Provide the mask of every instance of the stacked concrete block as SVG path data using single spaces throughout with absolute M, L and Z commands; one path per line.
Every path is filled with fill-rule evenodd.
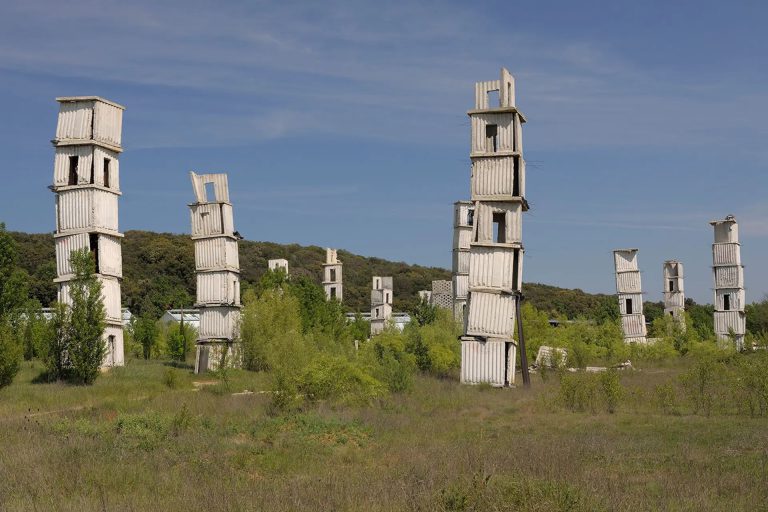
M 386 277 L 374 276 L 372 280 L 371 305 L 371 336 L 381 333 L 385 328 L 392 315 L 393 293 L 393 281 L 392 277 Z
M 714 326 L 715 333 L 719 339 L 726 341 L 732 340 L 740 351 L 743 347 L 744 337 L 746 330 L 745 299 L 743 266 L 741 261 L 738 225 L 734 216 L 730 215 L 724 219 L 710 222 L 714 229 L 713 258 L 713 269 L 715 297 Z
M 119 156 L 122 151 L 121 141 L 123 106 L 96 96 L 56 98 L 60 105 L 56 134 L 52 142 L 55 149 L 54 174 L 52 189 L 56 195 L 56 230 L 54 235 L 57 269 L 58 301 L 71 305 L 72 301 L 70 293 L 74 270 L 70 264 L 71 251 L 85 249 L 93 254 L 98 278 L 101 282 L 106 318 L 104 337 L 106 352 L 103 367 L 124 365 L 121 295 L 122 263 L 121 242 L 123 235 L 118 228 L 118 200 L 121 195 L 119 183 Z
M 640 273 L 637 260 L 638 249 L 621 249 L 613 251 L 615 264 L 616 286 L 623 334 L 625 343 L 646 343 L 646 328 L 645 317 L 643 313 L 643 299 Z
M 323 266 L 323 285 L 327 300 L 334 300 L 343 301 L 342 265 L 338 259 L 337 250 L 328 248 L 326 250 L 326 260 Z M 286 262 L 286 273 L 287 271 L 287 260 Z
M 432 283 L 432 288 L 429 303 L 437 307 L 452 310 L 453 304 L 452 281 L 444 280 L 434 280 Z
M 475 89 L 475 108 L 468 112 L 471 125 L 471 197 L 473 212 L 471 218 L 467 215 L 467 224 L 471 224 L 469 251 L 468 293 L 464 335 L 462 339 L 461 381 L 465 383 L 488 383 L 496 387 L 514 384 L 515 371 L 516 343 L 513 338 L 516 316 L 516 307 L 521 292 L 523 251 L 522 236 L 522 213 L 528 209 L 525 193 L 525 165 L 522 148 L 522 126 L 526 119 L 515 105 L 514 77 L 503 68 L 499 80 L 476 83 Z M 456 226 L 464 219 L 460 217 L 454 221 Z
M 685 330 L 685 308 L 684 277 L 683 264 L 676 260 L 669 260 L 664 262 L 663 270 L 664 282 L 664 314 L 673 317 L 679 324 Z
M 197 285 L 196 308 L 200 309 L 200 323 L 197 342 L 195 372 L 200 373 L 218 369 L 222 366 L 238 366 L 241 359 L 237 343 L 240 312 L 240 293 L 238 241 L 240 237 L 234 229 L 232 204 L 229 200 L 227 174 L 208 174 L 198 175 L 192 172 L 191 179 L 196 201 L 189 205 L 191 212 L 192 238 L 194 242 Z
M 268 260 L 268 270 L 274 271 L 283 270 L 287 277 L 288 274 L 288 261 L 285 259 L 272 259 Z
M 468 293 L 470 246 L 472 236 L 474 209 L 474 204 L 470 201 L 459 201 L 454 203 L 453 228 L 452 273 L 452 287 L 454 316 L 457 321 L 464 321 L 465 317 Z

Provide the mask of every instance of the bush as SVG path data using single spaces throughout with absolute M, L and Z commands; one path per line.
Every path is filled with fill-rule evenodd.
M 321 356 L 312 361 L 302 374 L 299 382 L 298 391 L 306 395 L 309 400 L 335 399 L 347 403 L 367 403 L 386 394 L 387 387 L 381 382 L 345 358 L 341 357 Z
M 0 388 L 7 386 L 12 382 L 19 370 L 23 352 L 21 344 L 15 338 L 12 334 L 10 327 L 4 323 L 0 323 Z
M 601 409 L 610 413 L 614 413 L 625 394 L 625 390 L 621 384 L 618 372 L 614 370 L 609 370 L 596 373 L 578 372 L 561 372 L 560 379 L 560 389 L 559 394 L 561 403 L 569 410 L 575 412 L 581 412 L 590 411 L 594 413 Z

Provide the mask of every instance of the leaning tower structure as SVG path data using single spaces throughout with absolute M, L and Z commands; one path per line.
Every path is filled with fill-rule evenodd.
M 200 321 L 196 351 L 195 373 L 218 369 L 222 366 L 238 366 L 240 361 L 240 353 L 236 343 L 238 335 L 237 331 L 240 313 L 240 294 L 238 242 L 240 238 L 233 225 L 233 208 L 229 199 L 227 174 L 208 174 L 198 175 L 192 172 L 191 179 L 196 201 L 189 205 L 191 212 L 192 236 L 195 249 L 196 279 L 196 306 L 200 311 Z
M 458 321 L 464 321 L 465 316 L 468 292 L 470 249 L 470 242 L 472 238 L 472 230 L 474 211 L 474 204 L 470 201 L 458 201 L 454 203 L 453 226 L 452 274 L 452 288 L 454 317 Z
M 684 331 L 686 326 L 684 313 L 685 309 L 684 278 L 683 264 L 680 261 L 674 260 L 668 260 L 664 262 L 663 270 L 664 282 L 664 314 L 673 317 Z
M 614 257 L 617 295 L 618 299 L 622 329 L 625 343 L 646 343 L 647 332 L 643 310 L 643 298 L 640 272 L 637 257 L 638 249 L 619 249 L 613 251 Z
M 106 317 L 104 337 L 106 353 L 102 366 L 120 366 L 124 364 L 123 328 L 121 302 L 122 257 L 121 252 L 121 237 L 118 224 L 118 200 L 121 195 L 119 183 L 119 156 L 122 151 L 121 141 L 123 106 L 97 96 L 57 97 L 60 106 L 56 134 L 52 142 L 55 149 L 54 174 L 52 189 L 56 196 L 56 228 L 54 236 L 56 253 L 58 296 L 59 302 L 71 305 L 70 286 L 75 276 L 70 260 L 71 251 L 86 249 L 94 255 L 96 273 L 101 284 Z
M 478 82 L 475 86 L 475 107 L 468 112 L 471 124 L 471 199 L 474 215 L 465 222 L 472 225 L 469 247 L 469 264 L 466 320 L 461 345 L 461 381 L 465 383 L 489 383 L 495 386 L 512 385 L 514 381 L 517 342 L 513 339 L 517 306 L 521 296 L 523 252 L 522 235 L 522 212 L 529 210 L 525 195 L 525 164 L 522 147 L 522 126 L 526 119 L 516 107 L 514 77 L 502 67 L 500 80 Z M 458 224 L 463 224 L 465 219 L 459 217 Z
M 322 283 L 325 291 L 327 300 L 334 300 L 343 301 L 342 263 L 338 258 L 336 249 L 326 248 L 326 260 L 323 266 L 323 279 Z
M 735 344 L 737 349 L 742 350 L 746 328 L 744 276 L 741 260 L 738 226 L 735 216 L 729 215 L 724 219 L 710 222 L 714 229 L 713 258 L 713 270 L 715 290 L 714 331 L 718 338 L 725 341 L 732 340 Z

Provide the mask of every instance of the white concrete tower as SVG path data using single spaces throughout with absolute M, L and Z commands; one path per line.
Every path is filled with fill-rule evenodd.
M 664 314 L 673 317 L 679 324 L 682 329 L 685 330 L 685 315 L 684 272 L 682 263 L 676 260 L 669 260 L 664 262 L 663 270 L 664 280 Z
M 454 316 L 457 321 L 465 321 L 465 316 L 468 292 L 470 249 L 474 211 L 474 204 L 470 201 L 458 201 L 454 204 L 453 227 L 452 275 L 452 287 Z
M 738 231 L 738 225 L 734 216 L 730 215 L 723 220 L 709 222 L 714 228 L 713 259 L 713 270 L 715 289 L 714 330 L 719 340 L 733 340 L 740 351 L 743 347 L 744 337 L 746 329 L 744 277 L 741 261 Z
M 284 259 L 269 259 L 268 262 L 268 268 L 272 271 L 276 271 L 282 269 L 287 277 L 288 273 L 288 260 Z
M 197 285 L 196 308 L 200 309 L 200 323 L 196 351 L 195 373 L 201 373 L 219 368 L 223 362 L 226 366 L 238 366 L 240 361 L 240 354 L 235 342 L 238 337 L 237 329 L 240 313 L 240 294 L 238 241 L 241 237 L 234 231 L 232 205 L 229 200 L 227 174 L 197 174 L 190 172 L 191 179 L 196 201 L 189 205 L 191 212 L 192 238 L 194 242 Z
M 342 264 L 339 260 L 336 249 L 326 248 L 326 261 L 323 265 L 323 285 L 326 295 L 327 300 L 331 300 L 335 299 L 342 303 L 343 299 Z
M 622 329 L 625 343 L 646 343 L 646 337 L 647 333 L 645 319 L 643 312 L 643 299 L 640 273 L 637 260 L 638 249 L 620 249 L 613 251 L 616 277 L 616 286 L 620 312 Z
M 371 336 L 376 335 L 383 331 L 392 314 L 393 294 L 393 281 L 392 277 L 386 277 L 374 276 L 372 280 L 371 305 Z
M 525 165 L 522 149 L 522 124 L 527 120 L 515 105 L 514 77 L 502 67 L 500 80 L 475 83 L 475 108 L 468 112 L 471 123 L 471 200 L 474 206 L 470 244 L 467 310 L 462 348 L 461 381 L 465 383 L 489 383 L 495 387 L 514 384 L 516 344 L 513 338 L 516 316 L 516 304 L 521 290 L 523 253 L 522 236 L 522 213 L 529 208 L 525 198 Z
M 87 249 L 94 254 L 97 275 L 102 284 L 106 323 L 104 335 L 106 354 L 103 366 L 120 366 L 124 364 L 121 294 L 122 267 L 121 240 L 123 236 L 118 227 L 118 200 L 121 194 L 119 186 L 119 155 L 122 151 L 121 140 L 123 106 L 95 96 L 56 98 L 60 105 L 56 134 L 52 141 L 55 151 L 53 190 L 56 195 L 56 221 L 55 242 L 57 267 L 58 301 L 71 305 L 70 282 L 75 274 L 70 262 L 70 253 L 75 250 Z

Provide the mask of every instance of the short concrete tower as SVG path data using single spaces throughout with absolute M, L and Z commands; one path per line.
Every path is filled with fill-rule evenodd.
M 714 229 L 713 258 L 713 270 L 715 289 L 714 332 L 720 340 L 733 340 L 738 350 L 743 348 L 744 337 L 746 329 L 744 277 L 741 261 L 738 225 L 734 216 L 730 215 L 724 219 L 710 222 Z
M 268 268 L 272 271 L 276 271 L 282 269 L 287 277 L 289 272 L 288 269 L 288 260 L 284 259 L 269 259 L 268 262 Z
M 371 335 L 373 336 L 382 332 L 392 315 L 393 293 L 393 281 L 392 277 L 386 277 L 374 276 L 372 280 L 371 305 Z
M 103 300 L 106 314 L 106 326 L 104 334 L 106 353 L 103 366 L 123 366 L 124 360 L 121 297 L 122 264 L 121 247 L 121 234 L 118 225 L 118 200 L 121 194 L 119 184 L 119 156 L 122 151 L 121 140 L 123 106 L 95 96 L 56 98 L 60 105 L 56 134 L 52 142 L 55 148 L 54 177 L 52 189 L 56 195 L 56 230 L 54 235 L 57 267 L 58 300 L 71 306 L 70 283 L 75 276 L 69 257 L 72 251 L 86 249 L 94 255 L 97 275 L 102 285 Z
M 326 260 L 323 266 L 323 285 L 327 300 L 334 300 L 343 301 L 342 265 L 338 258 L 336 249 L 326 248 Z
M 640 273 L 637 260 L 638 249 L 621 249 L 613 251 L 614 256 L 616 279 L 616 286 L 619 305 L 622 329 L 625 343 L 646 343 L 647 332 L 643 310 L 643 299 Z
M 469 256 L 468 291 L 466 320 L 461 350 L 461 383 L 488 383 L 496 387 L 514 384 L 517 345 L 513 337 L 515 328 L 516 308 L 521 293 L 523 252 L 522 237 L 522 213 L 529 208 L 525 198 L 525 166 L 522 147 L 522 126 L 526 119 L 515 105 L 514 77 L 502 67 L 500 79 L 475 84 L 475 108 L 468 112 L 471 125 L 471 200 L 474 206 Z M 461 216 L 455 223 L 463 223 Z M 467 209 L 467 225 L 470 219 Z
M 470 201 L 458 201 L 454 203 L 453 226 L 452 269 L 452 285 L 454 317 L 459 321 L 465 321 L 465 316 L 468 292 L 470 249 L 470 244 L 472 237 L 472 231 L 474 211 L 474 204 Z
M 237 330 L 241 308 L 240 295 L 238 242 L 239 238 L 234 229 L 232 205 L 229 200 L 227 174 L 208 174 L 198 175 L 192 172 L 191 179 L 196 201 L 189 205 L 191 211 L 192 237 L 194 242 L 197 284 L 196 308 L 200 309 L 200 323 L 196 351 L 195 374 L 220 368 L 222 364 L 229 366 L 239 366 L 241 353 L 235 343 L 238 337 Z
M 673 317 L 679 324 L 682 329 L 685 330 L 685 313 L 684 277 L 683 264 L 676 260 L 669 260 L 664 262 L 663 270 L 664 280 L 664 314 Z

